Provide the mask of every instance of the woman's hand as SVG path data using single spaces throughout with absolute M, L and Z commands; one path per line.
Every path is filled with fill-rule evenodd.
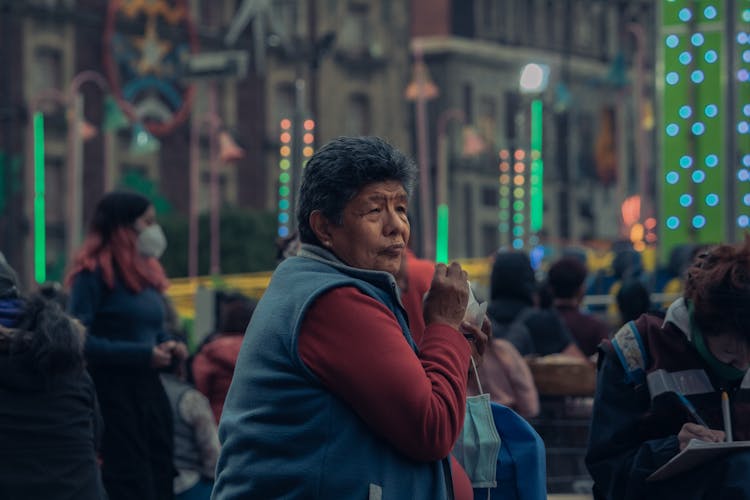
M 725 439 L 725 435 L 724 431 L 710 429 L 701 425 L 693 423 L 685 423 L 678 434 L 678 442 L 679 440 L 680 451 L 684 450 L 691 439 L 697 439 L 709 442 L 723 442 Z
M 465 322 L 462 323 L 460 329 L 461 331 L 470 343 L 472 351 L 472 356 L 475 362 L 479 367 L 488 342 L 491 337 L 491 323 L 487 316 L 485 315 L 481 329 L 471 323 Z
M 151 366 L 157 369 L 167 367 L 171 365 L 172 359 L 172 355 L 170 346 L 164 346 L 169 342 L 164 342 L 164 343 L 154 346 L 152 350 L 151 362 Z
M 469 287 L 467 279 L 467 273 L 463 271 L 458 263 L 454 262 L 448 266 L 440 263 L 436 265 L 431 286 L 425 298 L 423 312 L 426 326 L 433 323 L 445 323 L 458 330 L 463 320 L 468 302 Z

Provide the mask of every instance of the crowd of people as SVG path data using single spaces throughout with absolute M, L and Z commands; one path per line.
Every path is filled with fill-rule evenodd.
M 630 252 L 618 262 L 621 281 L 615 298 L 621 316 L 613 323 L 584 310 L 583 299 L 593 282 L 579 256 L 565 256 L 548 265 L 543 281 L 524 251 L 499 250 L 493 257 L 488 296 L 476 298 L 459 263 L 441 264 L 417 258 L 409 249 L 409 203 L 416 177 L 415 163 L 380 138 L 342 136 L 319 149 L 306 165 L 297 204 L 298 238 L 287 242 L 264 296 L 258 302 L 237 293 L 219 295 L 215 329 L 190 353 L 165 291 L 170 284 L 158 260 L 167 247 L 152 204 L 141 194 L 119 191 L 106 194 L 97 205 L 85 240 L 70 264 L 64 287 L 43 287 L 29 295 L 22 294 L 15 271 L 0 257 L 0 498 L 184 500 L 250 498 L 321 498 L 468 499 L 492 493 L 501 441 L 494 429 L 492 405 L 499 404 L 530 420 L 540 413 L 540 395 L 526 359 L 554 355 L 599 368 L 586 461 L 597 499 L 682 498 L 750 498 L 750 452 L 739 451 L 695 468 L 693 472 L 657 482 L 647 478 L 696 439 L 713 442 L 750 439 L 747 416 L 750 406 L 750 242 L 701 247 L 680 268 L 685 292 L 665 309 L 650 303 L 648 285 L 633 272 Z

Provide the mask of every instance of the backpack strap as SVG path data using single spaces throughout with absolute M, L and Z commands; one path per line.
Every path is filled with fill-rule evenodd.
M 614 336 L 611 343 L 625 371 L 625 382 L 639 385 L 644 383 L 646 379 L 646 367 L 648 363 L 648 354 L 645 349 L 643 341 L 634 321 L 628 321 Z

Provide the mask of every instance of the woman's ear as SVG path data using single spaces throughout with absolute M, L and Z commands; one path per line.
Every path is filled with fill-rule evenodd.
M 330 222 L 326 216 L 319 210 L 313 210 L 309 217 L 309 223 L 312 230 L 318 240 L 322 243 L 324 247 L 329 248 L 332 241 L 332 236 L 330 232 Z

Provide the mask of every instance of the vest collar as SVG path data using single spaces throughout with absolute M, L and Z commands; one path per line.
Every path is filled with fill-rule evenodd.
M 357 268 L 349 266 L 336 257 L 333 253 L 317 245 L 302 243 L 296 256 L 322 262 L 335 268 L 343 273 L 363 280 L 390 291 L 394 296 L 398 304 L 403 308 L 400 291 L 394 276 L 388 272 Z

